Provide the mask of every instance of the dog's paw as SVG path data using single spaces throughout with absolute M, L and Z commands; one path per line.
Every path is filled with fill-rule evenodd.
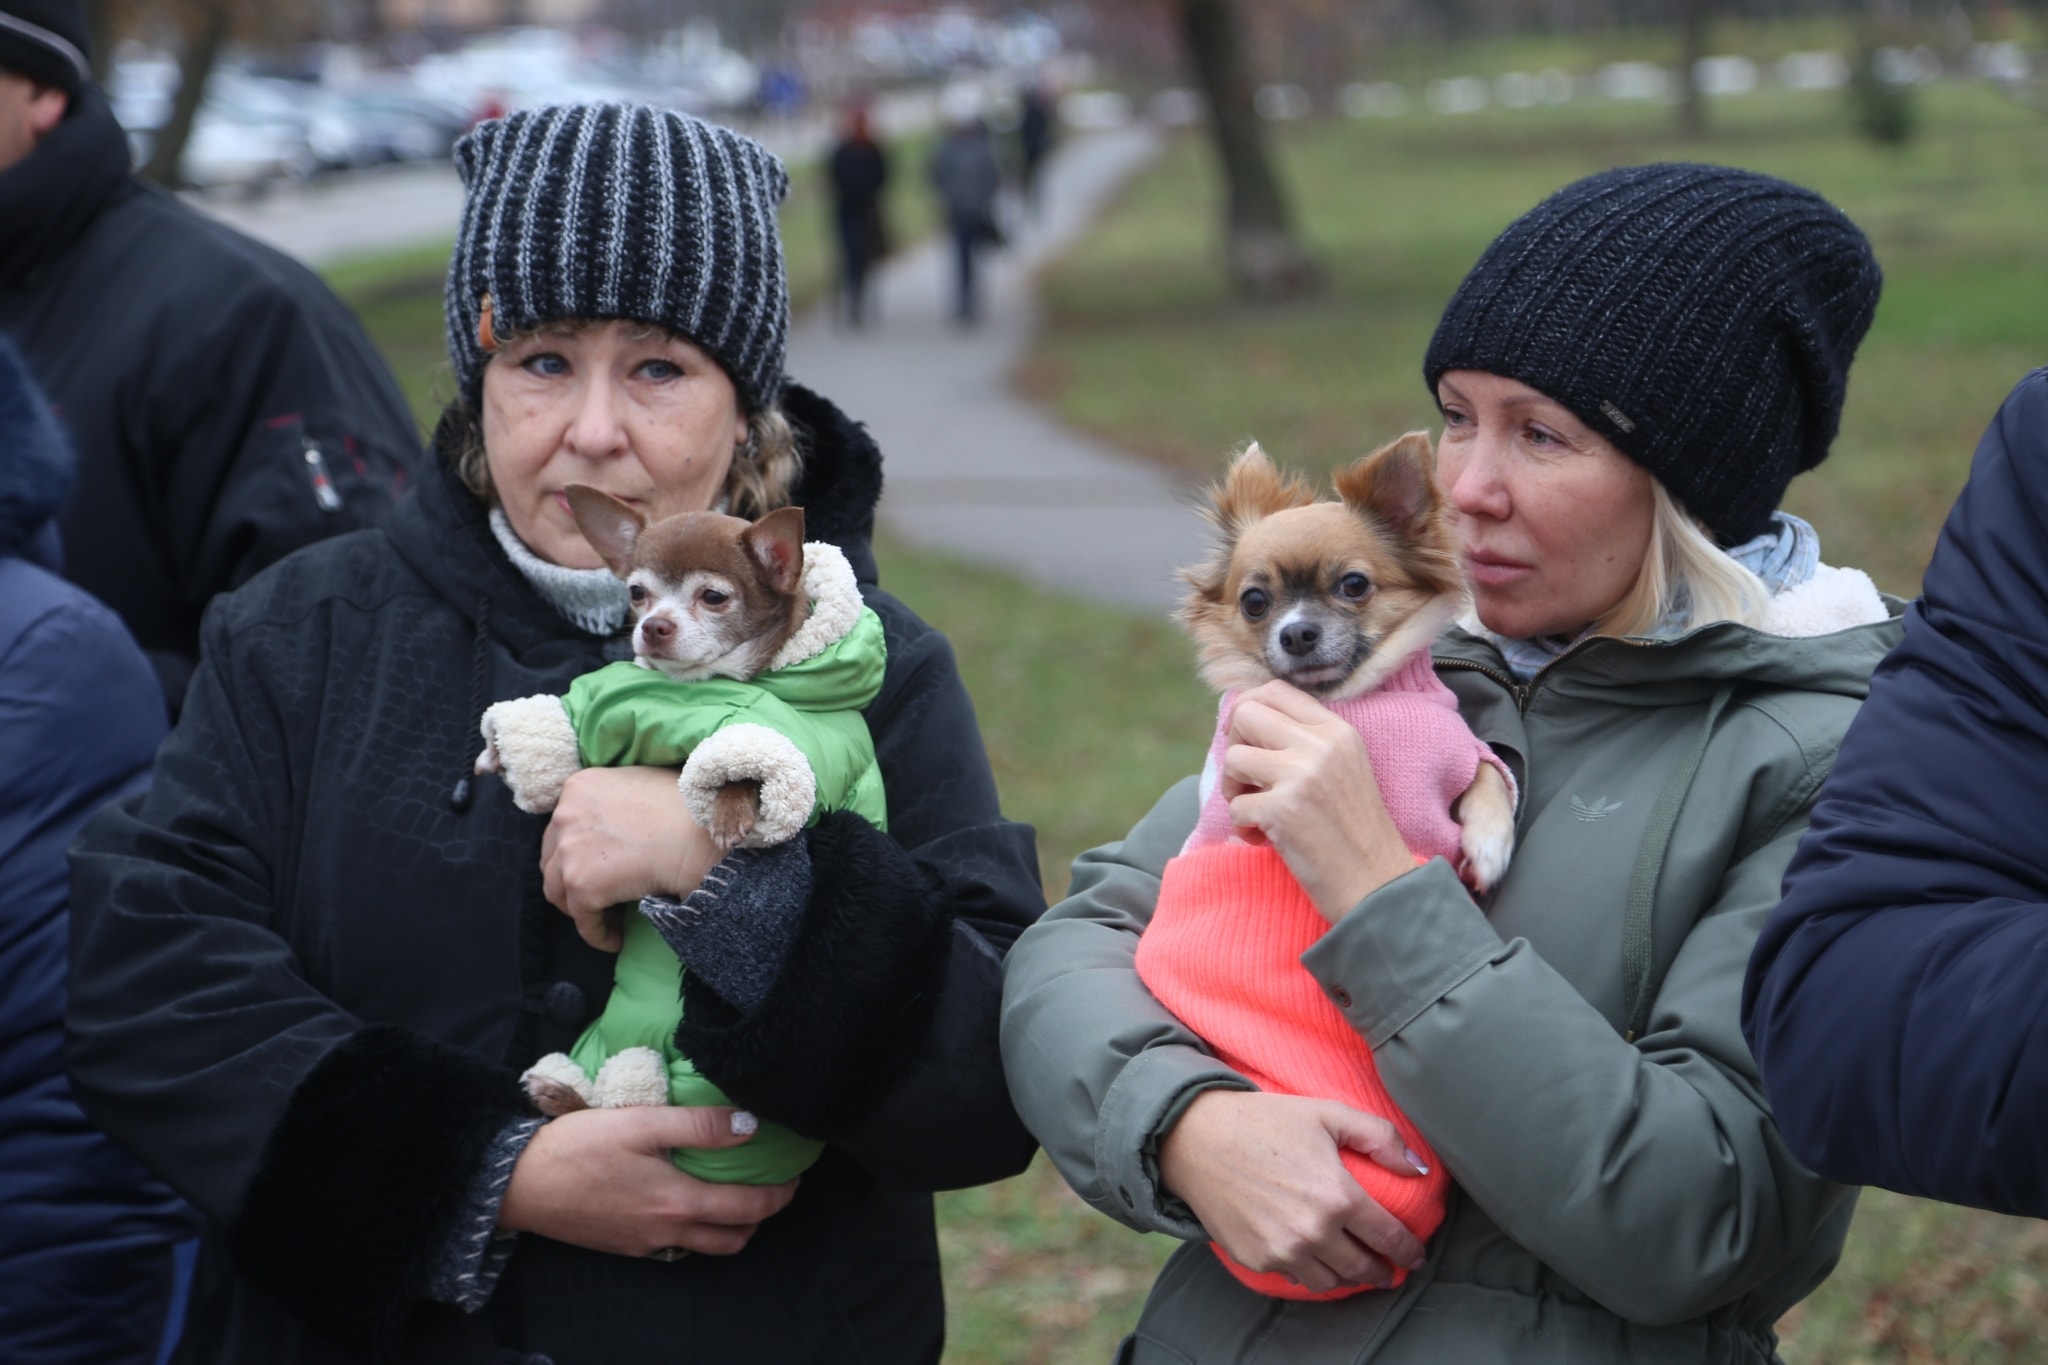
M 626 1048 L 603 1063 L 595 1082 L 595 1103 L 599 1108 L 613 1108 L 664 1105 L 670 1102 L 670 1087 L 666 1063 L 655 1049 L 644 1047 Z
M 1478 833 L 1468 823 L 1461 836 L 1461 844 L 1464 855 L 1464 877 L 1475 893 L 1484 894 L 1496 886 L 1504 874 L 1510 861 L 1514 843 L 1514 833 L 1511 823 L 1503 830 L 1492 833 Z
M 563 1053 L 551 1053 L 540 1059 L 521 1076 L 521 1083 L 533 1105 L 545 1116 L 553 1118 L 591 1107 L 593 1096 L 591 1084 L 580 1067 Z
M 760 819 L 761 783 L 753 781 L 738 780 L 723 784 L 714 798 L 707 829 L 721 853 L 728 853 L 741 846 Z
M 1473 783 L 1459 802 L 1460 844 L 1463 855 L 1462 877 L 1475 893 L 1484 894 L 1497 885 L 1507 869 L 1515 843 L 1513 798 L 1505 780 L 1492 765 L 1482 765 Z

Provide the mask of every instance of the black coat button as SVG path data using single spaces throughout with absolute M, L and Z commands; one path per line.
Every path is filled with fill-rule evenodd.
M 1352 1005 L 1352 1000 L 1347 990 L 1340 986 L 1331 988 L 1330 999 L 1341 1009 L 1347 1009 Z
M 589 1010 L 586 993 L 575 982 L 559 981 L 549 986 L 543 996 L 543 1008 L 551 1020 L 566 1027 L 579 1026 L 588 1020 Z

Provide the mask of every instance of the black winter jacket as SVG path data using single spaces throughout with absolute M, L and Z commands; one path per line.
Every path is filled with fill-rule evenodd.
M 686 1051 L 739 1104 L 832 1143 L 789 1207 L 765 1223 L 741 1255 L 660 1262 L 603 1255 L 525 1235 L 488 1308 L 473 1317 L 417 1298 L 489 1140 L 525 1107 L 514 1076 L 544 1052 L 566 1048 L 606 998 L 613 959 L 586 946 L 543 898 L 537 858 L 544 819 L 520 813 L 495 779 L 451 799 L 478 750 L 478 714 L 489 701 L 551 691 L 630 648 L 579 633 L 534 594 L 491 537 L 484 509 L 438 461 L 388 526 L 302 550 L 213 607 L 185 715 L 163 749 L 152 793 L 100 817 L 78 848 L 70 1063 L 85 1107 L 194 1202 L 218 1231 L 191 1329 L 198 1361 L 323 1365 L 383 1353 L 407 1361 L 634 1361 L 936 1361 L 943 1329 L 930 1190 L 994 1180 L 1022 1170 L 1035 1146 L 1011 1110 L 995 1042 L 1002 954 L 1043 907 L 1029 828 L 1004 822 L 972 713 L 945 640 L 875 588 L 869 540 L 881 462 L 866 433 L 821 399 L 791 385 L 784 408 L 812 441 L 802 490 L 809 534 L 843 546 L 887 630 L 887 679 L 867 715 L 888 791 L 892 839 L 852 816 L 832 816 L 809 834 L 817 886 L 781 979 L 751 1016 L 692 991 Z
M 1781 1130 L 1798 1158 L 1829 1178 L 2039 1218 L 2048 1212 L 2048 996 L 2041 984 L 2048 939 L 2048 856 L 2044 856 L 2048 746 L 2048 368 L 2017 385 L 1982 438 L 1967 482 L 1944 527 L 1901 642 L 1875 672 L 1867 702 L 1849 730 L 1785 880 L 1785 895 L 1756 944 L 1744 997 L 1744 1028 Z
M 419 433 L 401 391 L 349 310 L 306 268 L 129 174 L 127 142 L 102 93 L 88 85 L 65 120 L 26 159 L 0 173 L 0 331 L 13 337 L 69 427 L 80 461 L 80 479 L 60 518 L 67 576 L 114 609 L 152 658 L 174 715 L 195 661 L 205 603 L 301 545 L 381 521 L 419 464 Z

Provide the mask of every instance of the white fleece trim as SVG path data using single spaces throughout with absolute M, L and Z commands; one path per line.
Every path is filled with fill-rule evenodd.
M 667 1067 L 660 1053 L 649 1047 L 637 1046 L 624 1049 L 605 1060 L 592 1084 L 596 1108 L 616 1108 L 667 1105 L 670 1101 L 670 1088 Z
M 766 726 L 744 722 L 724 727 L 698 745 L 685 765 L 678 784 L 695 819 L 709 829 L 716 795 L 727 782 L 750 779 L 761 784 L 759 821 L 742 842 L 743 847 L 758 848 L 782 843 L 804 829 L 817 799 L 815 774 L 801 750 L 784 735 Z
M 484 712 L 479 726 L 487 746 L 475 765 L 478 772 L 500 771 L 519 810 L 544 815 L 554 809 L 567 778 L 583 767 L 576 735 L 559 695 L 541 694 L 492 704 Z
M 1872 580 L 1862 570 L 1820 564 L 1809 579 L 1772 597 L 1757 628 L 1764 633 L 1785 638 L 1810 638 L 1889 619 L 1889 612 Z
M 780 669 L 812 658 L 841 639 L 854 627 L 863 606 L 856 577 L 841 549 L 827 542 L 807 542 L 804 547 L 805 564 L 802 587 L 812 603 L 810 615 L 768 663 L 768 670 Z

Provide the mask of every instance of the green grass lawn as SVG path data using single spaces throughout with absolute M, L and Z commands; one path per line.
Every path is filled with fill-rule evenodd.
M 1417 372 L 1435 312 L 1486 241 L 1516 213 L 1565 180 L 1619 161 L 1675 156 L 1737 162 L 1810 183 L 1832 195 L 1871 232 L 1888 273 L 1885 303 L 1856 373 L 1838 456 L 1795 487 L 1793 505 L 1818 521 L 1833 558 L 1868 565 L 1888 588 L 1911 590 L 1979 432 L 2012 381 L 2048 356 L 2048 121 L 1964 91 L 1931 99 L 1926 137 L 1900 154 L 1881 154 L 1853 139 L 1835 100 L 1762 98 L 1720 106 L 1713 140 L 1680 145 L 1665 135 L 1666 111 L 1566 109 L 1519 117 L 1424 118 L 1298 128 L 1285 140 L 1286 169 L 1336 286 L 1322 302 L 1245 312 L 1223 294 L 1211 230 L 1213 190 L 1199 143 L 1182 141 L 1047 282 L 1052 323 L 1021 377 L 1072 421 L 1183 467 L 1212 469 L 1233 444 L 1255 434 L 1281 459 L 1328 466 L 1434 417 Z M 1001 575 L 883 543 L 883 582 L 952 638 L 1010 815 L 1037 825 L 1048 890 L 1058 893 L 1075 852 L 1119 835 L 1171 781 L 1198 766 L 1214 704 L 1193 678 L 1186 644 L 1167 626 L 1030 589 Z M 1937 1362 L 2041 1359 L 2037 1314 L 2048 1307 L 2048 1233 L 2042 1225 L 1870 1193 L 1839 1273 L 1784 1323 L 1788 1362 Z M 950 1365 L 1028 1365 L 1107 1360 L 1171 1243 L 1133 1234 L 1080 1205 L 1041 1158 L 1024 1177 L 939 1199 L 950 1316 Z M 340 267 L 329 275 L 362 314 L 424 417 L 448 388 L 439 326 L 444 248 Z M 794 293 L 815 300 L 827 285 L 823 199 L 801 171 L 783 220 Z M 899 238 L 926 221 L 918 155 L 898 157 Z

